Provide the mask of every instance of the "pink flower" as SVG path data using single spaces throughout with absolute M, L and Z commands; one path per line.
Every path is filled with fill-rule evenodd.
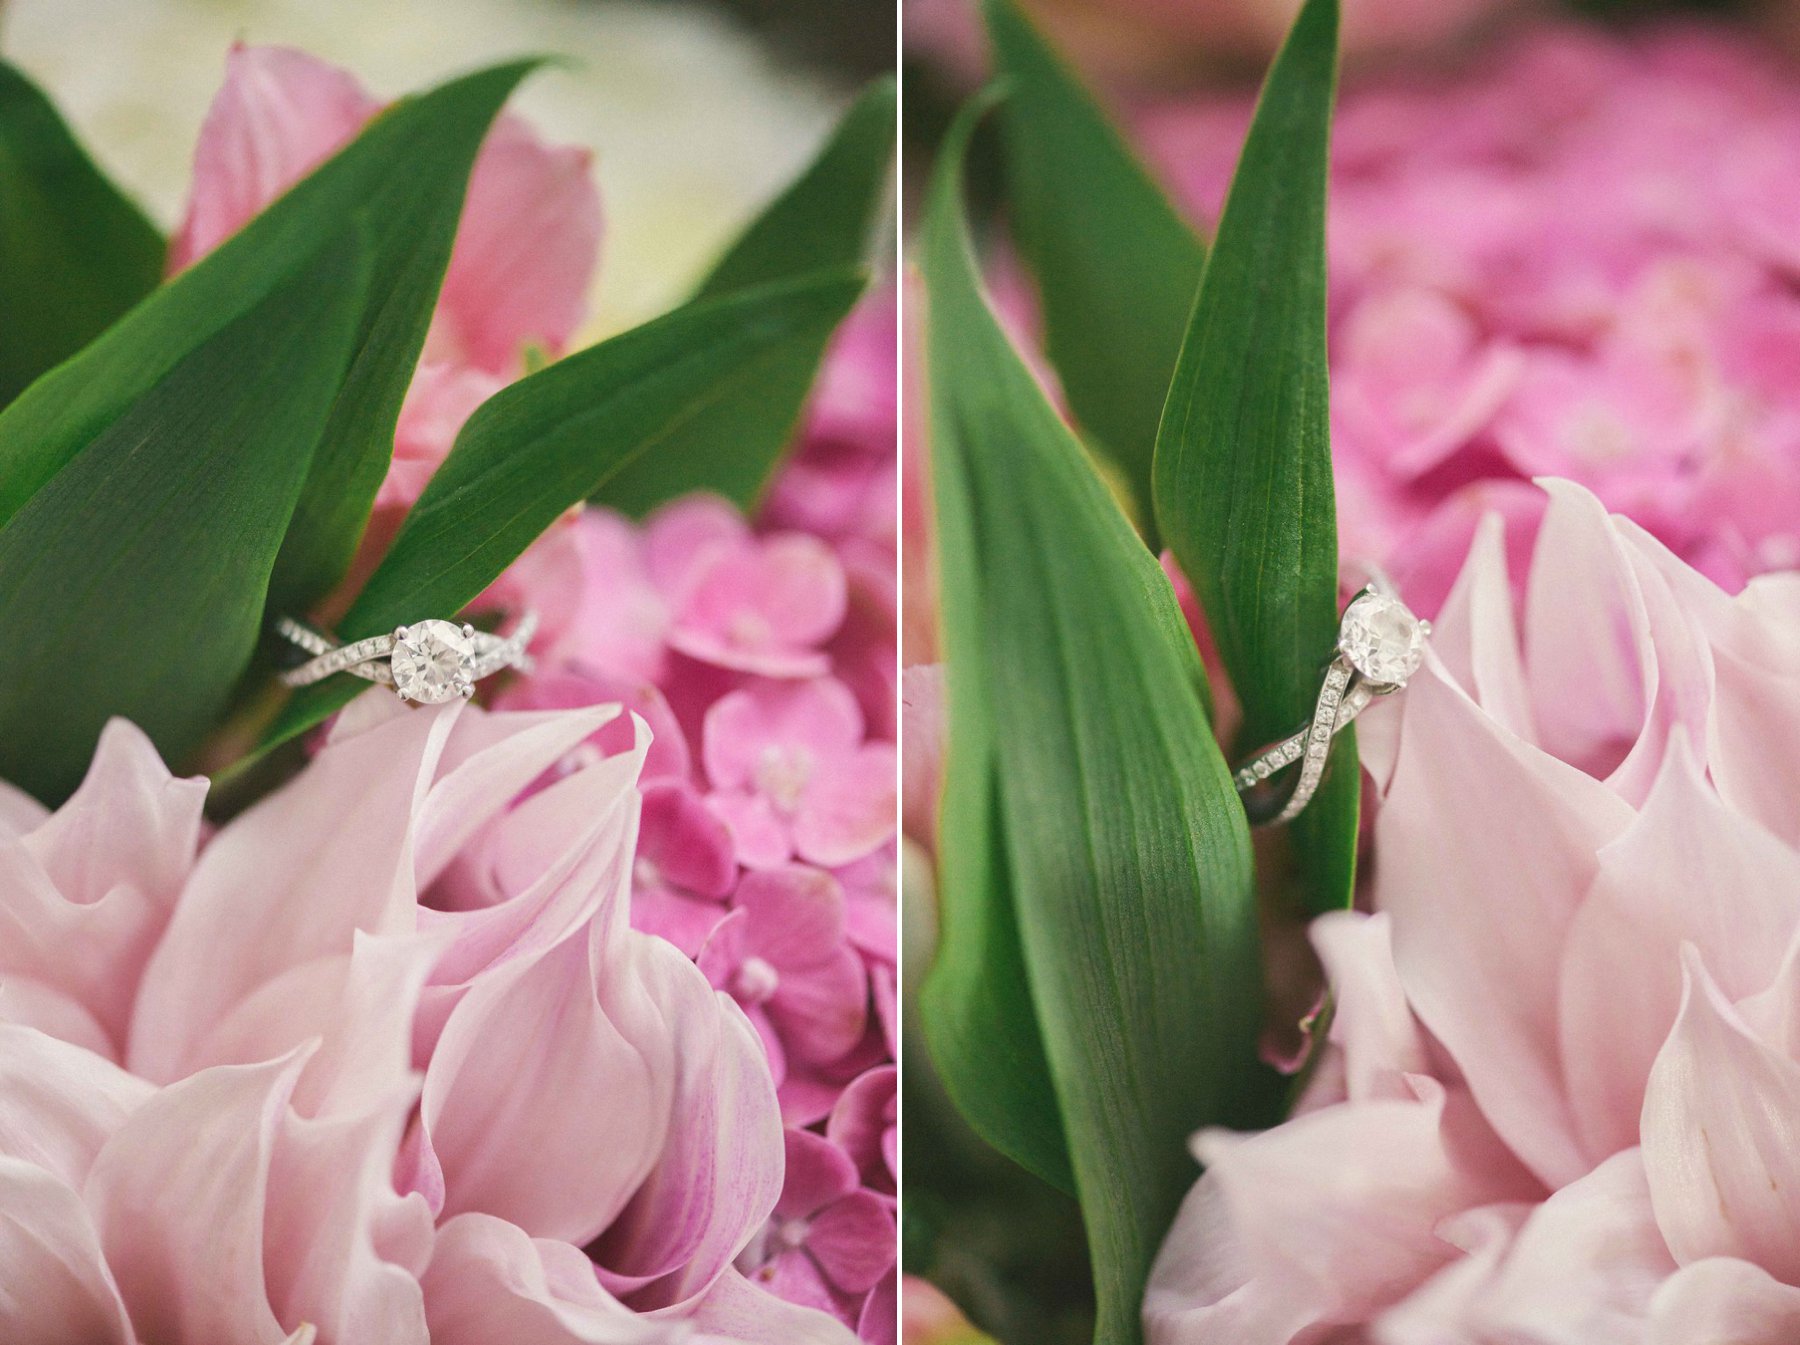
M 841 1059 L 862 1039 L 867 1021 L 868 981 L 863 964 L 847 941 L 843 890 L 829 874 L 799 866 L 746 874 L 735 896 L 735 910 L 714 928 L 697 962 L 713 986 L 735 998 L 762 1035 L 778 1085 L 785 1078 L 789 1059 L 801 1065 L 826 1065 Z
M 475 406 L 523 371 L 524 352 L 532 346 L 559 356 L 583 320 L 599 250 L 601 218 L 587 149 L 547 147 L 517 118 L 502 116 L 479 155 L 424 357 L 401 418 L 392 467 L 379 499 L 382 506 L 403 511 L 416 497 Z M 171 266 L 183 268 L 215 248 L 284 191 L 355 137 L 383 106 L 347 72 L 293 48 L 238 46 L 228 56 L 226 78 L 202 128 L 188 210 L 171 248 Z
M 1437 623 L 1432 655 L 1400 701 L 1371 712 L 1362 742 L 1377 788 L 1371 914 L 1328 915 L 1312 928 L 1338 1004 L 1327 1053 L 1294 1119 L 1258 1136 L 1205 1131 L 1195 1145 L 1208 1170 L 1187 1201 L 1154 1272 L 1145 1314 L 1154 1345 L 1228 1338 L 1251 1345 L 1313 1338 L 1409 1343 L 1467 1340 L 1789 1341 L 1800 1318 L 1791 1166 L 1800 1114 L 1800 1050 L 1787 1022 L 1800 971 L 1800 751 L 1800 587 L 1792 574 L 1761 577 L 1733 598 L 1579 486 L 1550 481 L 1521 624 L 1515 623 L 1499 519 L 1486 523 Z
M 1329 230 L 1333 447 L 1338 480 L 1340 544 L 1347 561 L 1385 565 L 1421 611 L 1441 603 L 1478 518 L 1489 507 L 1542 510 L 1528 481 L 1543 473 L 1580 481 L 1724 586 L 1800 562 L 1800 386 L 1794 374 L 1800 324 L 1791 239 L 1770 234 L 1768 198 L 1800 183 L 1800 100 L 1785 65 L 1741 36 L 1699 27 L 1665 28 L 1626 38 L 1579 26 L 1539 26 L 1444 71 L 1352 78 L 1342 96 L 1334 138 Z M 1197 217 L 1216 219 L 1248 118 L 1249 98 L 1232 95 L 1170 103 L 1147 109 L 1139 121 L 1147 150 Z
M 632 920 L 634 927 L 665 937 L 691 957 L 698 957 L 708 937 L 728 914 L 725 901 L 731 895 L 738 873 L 729 832 L 691 786 L 678 781 L 662 781 L 644 788 L 642 828 L 633 873 Z
M 702 758 L 713 790 L 710 801 L 733 832 L 741 861 L 753 867 L 774 867 L 794 856 L 828 867 L 848 863 L 882 844 L 894 831 L 896 755 L 892 744 L 864 741 L 862 715 L 849 691 L 837 681 L 826 678 L 794 684 L 768 683 L 731 692 L 706 711 Z
M 788 1131 L 787 1178 L 773 1217 L 746 1259 L 755 1265 L 751 1278 L 786 1300 L 837 1313 L 850 1325 L 860 1317 L 861 1300 L 887 1276 L 895 1264 L 893 1217 L 888 1201 L 858 1186 L 856 1167 L 850 1157 L 828 1139 L 806 1131 Z
M 694 1328 L 713 1340 L 843 1342 L 845 1328 L 753 1289 L 732 1265 L 773 1212 L 783 1184 L 782 1128 L 773 1083 L 752 1025 L 677 949 L 626 924 L 646 734 L 640 724 L 629 749 L 557 775 L 555 768 L 617 711 L 488 714 L 459 705 L 410 713 L 378 690 L 349 708 L 305 772 L 201 843 L 202 783 L 172 780 L 137 729 L 109 725 L 83 788 L 53 816 L 7 790 L 0 828 L 0 1193 L 0 1267 L 31 1293 L 0 1296 L 0 1334 L 9 1340 L 418 1342 L 603 1341 L 663 1341 Z

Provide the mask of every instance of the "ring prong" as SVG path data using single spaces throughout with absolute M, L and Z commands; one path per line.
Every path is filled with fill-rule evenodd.
M 397 626 L 394 632 L 394 637 L 396 641 L 404 641 L 408 639 L 410 635 L 410 631 L 409 627 L 405 625 Z
M 461 633 L 466 638 L 472 638 L 476 632 L 472 624 L 465 623 L 461 627 Z

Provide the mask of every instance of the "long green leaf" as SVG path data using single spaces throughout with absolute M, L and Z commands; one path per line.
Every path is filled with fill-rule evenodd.
M 1103 110 L 1020 12 L 1013 0 L 987 0 L 986 15 L 998 69 L 1006 79 L 1007 97 L 999 112 L 1010 225 L 1040 298 L 1047 352 L 1057 371 L 1074 417 L 1095 446 L 1117 465 L 1132 491 L 1138 524 L 1153 537 L 1151 478 L 1158 420 L 1205 263 L 1205 246 L 1124 141 Z
M 473 160 L 490 122 L 532 63 L 520 62 L 471 75 L 398 103 L 378 117 L 357 140 L 289 191 L 221 247 L 145 301 L 74 358 L 42 377 L 0 416 L 0 524 L 177 363 L 269 293 L 278 280 L 361 210 L 367 219 L 375 268 L 358 324 L 356 354 L 324 434 L 278 565 L 275 586 L 280 606 L 302 610 L 339 580 L 350 559 L 391 456 L 394 426 L 434 307 Z
M 1267 78 L 1220 223 L 1162 420 L 1155 463 L 1155 503 L 1161 531 L 1195 587 L 1242 705 L 1245 745 L 1265 743 L 1292 732 L 1310 719 L 1324 666 L 1332 657 L 1338 621 L 1338 562 L 1328 420 L 1325 221 L 1330 126 L 1337 74 L 1338 0 L 1308 0 Z M 1347 905 L 1354 867 L 1359 782 L 1354 737 L 1339 738 L 1326 784 L 1293 827 L 1294 855 L 1314 909 Z
M 867 264 L 872 238 L 887 210 L 896 128 L 894 82 L 884 79 L 871 85 L 850 109 L 808 168 L 756 217 L 702 283 L 695 301 L 710 300 L 748 287 Z M 656 450 L 612 477 L 594 501 L 639 517 L 664 501 L 698 489 L 719 493 L 747 510 L 754 507 L 789 444 L 832 333 L 826 329 L 811 347 L 796 346 L 765 370 L 765 378 L 695 416 Z
M 1247 828 L 1196 690 L 1201 670 L 1167 581 L 982 302 L 960 203 L 961 160 L 973 115 L 966 113 L 942 155 L 923 242 L 933 469 L 940 520 L 939 557 L 950 693 L 950 798 L 969 808 L 985 784 L 997 792 L 998 835 L 946 811 L 945 950 L 927 985 L 926 1026 L 942 1074 L 958 1099 L 983 1099 L 968 1115 L 996 1146 L 1049 1164 L 1050 1118 L 1016 1113 L 1055 1104 L 1093 1258 L 1102 1345 L 1137 1342 L 1143 1285 L 1159 1241 L 1194 1173 L 1185 1140 L 1201 1124 L 1245 1117 L 1267 1086 L 1255 1052 L 1260 977 Z M 1008 985 L 1004 998 L 981 978 L 1011 972 L 1004 957 L 984 965 L 952 945 L 969 928 L 1001 934 L 1009 917 L 1017 931 L 1024 985 Z M 1031 1013 L 1050 1083 L 1019 1087 L 1030 1060 L 996 1064 L 998 1048 L 1030 1039 L 1031 1029 L 1000 1017 Z M 983 844 L 1001 847 L 1007 884 L 961 887 L 982 869 L 974 851 Z M 991 742 L 992 772 L 986 781 L 954 778 L 982 766 L 958 747 L 972 733 L 978 753 Z M 953 916 L 959 903 L 1010 903 L 1010 915 Z M 983 1004 L 994 1033 L 986 1043 L 966 1025 Z
M 106 718 L 120 714 L 138 723 L 172 763 L 184 760 L 219 718 L 258 641 L 270 574 L 316 444 L 348 365 L 371 266 L 366 239 L 359 229 L 346 235 L 166 371 L 0 529 L 0 750 L 0 775 L 50 802 L 61 800 L 80 779 Z
M 693 419 L 767 381 L 771 370 L 789 367 L 796 349 L 810 349 L 840 321 L 862 286 L 860 273 L 834 271 L 690 305 L 547 367 L 496 394 L 472 416 L 338 629 L 346 640 L 384 632 L 406 622 L 453 616 L 489 586 L 558 517 L 645 453 L 667 451 Z M 345 676 L 304 689 L 290 700 L 262 745 L 267 749 L 308 729 L 354 697 L 365 685 Z
M 16 68 L 0 60 L 0 406 L 12 400 L 34 379 L 81 348 L 155 287 L 161 275 L 165 243 L 151 221 L 105 177 L 79 145 L 49 100 Z

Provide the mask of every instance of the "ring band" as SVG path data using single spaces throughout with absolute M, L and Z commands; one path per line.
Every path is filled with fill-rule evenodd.
M 1431 624 L 1416 617 L 1397 597 L 1370 584 L 1353 599 L 1342 615 L 1336 652 L 1327 667 L 1310 722 L 1298 731 L 1259 752 L 1234 772 L 1234 783 L 1240 794 L 1250 794 L 1291 765 L 1300 762 L 1299 776 L 1291 793 L 1272 816 L 1257 816 L 1273 807 L 1251 810 L 1257 824 L 1288 822 L 1306 807 L 1321 783 L 1335 736 L 1353 721 L 1376 697 L 1401 691 L 1423 660 L 1425 640 L 1431 633 Z
M 390 634 L 369 637 L 343 645 L 289 617 L 280 617 L 275 628 L 279 636 L 315 657 L 281 675 L 280 680 L 289 687 L 302 687 L 342 672 L 389 686 L 404 700 L 420 704 L 435 704 L 473 695 L 475 683 L 509 666 L 528 672 L 532 664 L 526 649 L 539 624 L 535 612 L 525 612 L 514 631 L 504 637 L 461 624 L 436 619 L 398 627 Z

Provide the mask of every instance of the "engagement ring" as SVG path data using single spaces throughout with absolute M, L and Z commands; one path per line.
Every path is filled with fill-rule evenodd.
M 1240 794 L 1252 792 L 1294 763 L 1300 762 L 1299 779 L 1278 812 L 1271 817 L 1258 817 L 1259 809 L 1252 809 L 1253 821 L 1278 823 L 1288 821 L 1302 811 L 1319 787 L 1335 735 L 1352 722 L 1375 697 L 1400 691 L 1421 663 L 1431 624 L 1415 616 L 1398 598 L 1371 583 L 1346 607 L 1341 620 L 1336 654 L 1328 666 L 1310 724 L 1264 750 L 1236 771 L 1233 779 Z
M 287 687 L 305 686 L 341 672 L 391 686 L 403 700 L 429 705 L 472 696 L 476 682 L 508 666 L 528 671 L 532 663 L 525 650 L 537 627 L 536 613 L 525 612 L 515 629 L 505 637 L 477 630 L 474 626 L 433 619 L 398 627 L 392 634 L 369 637 L 342 646 L 299 622 L 283 617 L 275 625 L 278 635 L 316 657 L 280 676 Z

